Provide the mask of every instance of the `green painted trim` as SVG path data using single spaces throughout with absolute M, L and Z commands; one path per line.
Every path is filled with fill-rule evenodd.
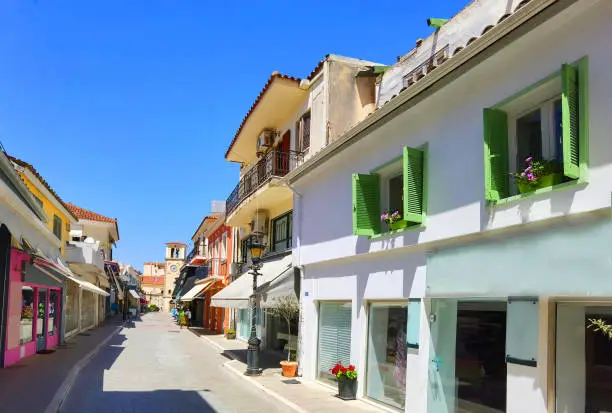
M 505 205 L 521 201 L 525 199 L 536 197 L 543 194 L 565 190 L 578 187 L 585 187 L 588 185 L 588 181 L 582 179 L 576 180 L 549 187 L 539 189 L 535 191 L 528 193 L 524 194 L 520 194 L 496 201 L 491 203 L 495 206 L 505 206 Z
M 517 99 L 539 87 L 556 78 L 557 77 L 561 78 L 561 70 L 559 69 L 533 84 L 506 98 L 490 107 L 492 109 L 498 109 L 503 106 L 512 101 Z M 578 60 L 569 64 L 569 65 L 578 68 L 582 72 L 584 66 L 588 71 L 588 55 Z
M 588 168 L 589 162 L 589 83 L 589 61 L 588 56 L 585 56 L 576 63 L 578 68 L 579 102 L 579 153 L 580 175 L 580 180 L 588 180 L 589 176 L 589 172 Z
M 426 225 L 420 224 L 419 225 L 415 225 L 392 231 L 385 232 L 373 235 L 369 237 L 372 241 L 373 240 L 384 238 L 391 236 L 398 235 L 405 232 L 409 232 L 419 230 L 424 230 Z
M 449 21 L 448 19 L 438 18 L 430 18 L 428 19 L 427 20 L 427 24 L 431 27 L 435 27 L 433 28 L 439 29 Z
M 557 70 L 544 78 L 531 85 L 508 97 L 497 103 L 490 108 L 493 109 L 499 109 L 503 106 L 525 95 L 547 83 L 556 78 L 561 76 L 561 71 Z
M 428 142 L 423 145 L 419 148 L 423 151 L 423 169 L 422 208 L 422 218 L 421 225 L 425 226 L 427 221 L 428 203 L 428 198 L 429 178 L 428 180 L 429 172 L 429 144 Z
M 375 168 L 370 171 L 370 174 L 374 174 L 379 172 L 380 170 L 389 166 L 395 163 L 399 162 L 403 160 L 403 155 L 401 155 Z

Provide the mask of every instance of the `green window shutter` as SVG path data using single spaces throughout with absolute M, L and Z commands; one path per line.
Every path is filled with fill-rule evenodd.
M 485 151 L 485 174 L 486 200 L 494 201 L 506 198 L 509 194 L 508 145 L 508 125 L 507 114 L 500 110 L 486 108 L 484 111 L 484 129 Z
M 569 65 L 564 64 L 561 71 L 562 75 L 562 121 L 563 163 L 564 175 L 575 180 L 580 177 L 579 144 L 579 139 L 578 76 L 577 69 Z
M 424 170 L 424 153 L 422 150 L 406 147 L 404 147 L 403 154 L 403 159 L 404 211 L 403 219 L 408 222 L 418 224 L 423 222 Z
M 380 233 L 380 180 L 378 174 L 353 174 L 352 181 L 353 213 L 353 233 L 356 235 L 364 235 L 371 236 Z

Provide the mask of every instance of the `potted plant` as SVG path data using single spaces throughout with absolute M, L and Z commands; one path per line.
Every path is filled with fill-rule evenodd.
M 336 377 L 338 384 L 338 397 L 343 400 L 356 400 L 357 380 L 358 372 L 352 364 L 346 367 L 339 363 L 329 370 Z
M 236 338 L 236 333 L 234 329 L 228 328 L 225 334 L 227 339 L 232 340 Z
M 268 309 L 268 313 L 273 316 L 280 317 L 286 321 L 288 329 L 288 357 L 286 361 L 281 361 L 282 373 L 284 377 L 295 377 L 298 363 L 291 360 L 291 321 L 299 312 L 299 300 L 293 295 L 287 295 L 287 296 L 276 298 L 272 307 Z
M 543 161 L 534 161 L 532 156 L 525 159 L 525 168 L 514 175 L 514 179 L 518 189 L 521 194 L 532 192 L 538 189 L 549 187 L 561 183 L 562 177 L 560 165 L 557 160 Z
M 396 209 L 391 211 L 385 210 L 381 217 L 381 221 L 382 221 L 388 224 L 390 229 L 393 230 L 404 228 L 407 226 L 407 222 L 403 220 L 399 210 Z

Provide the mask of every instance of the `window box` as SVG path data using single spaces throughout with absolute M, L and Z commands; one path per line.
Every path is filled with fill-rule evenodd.
M 537 185 L 530 185 L 521 183 L 517 183 L 518 190 L 522 194 L 528 193 L 544 188 L 551 187 L 558 184 L 562 183 L 562 174 L 558 173 L 554 173 L 541 177 Z
M 401 229 L 406 228 L 408 224 L 408 222 L 404 220 L 399 221 L 395 222 L 389 224 L 390 230 L 393 231 Z

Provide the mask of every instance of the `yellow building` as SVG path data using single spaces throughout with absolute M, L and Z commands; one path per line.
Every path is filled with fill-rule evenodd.
M 63 201 L 40 174 L 36 170 L 32 165 L 14 157 L 9 157 L 13 163 L 20 176 L 36 200 L 43 209 L 48 219 L 47 225 L 49 228 L 61 242 L 61 256 L 65 258 L 66 244 L 70 239 L 70 227 L 77 222 L 77 219 L 72 213 Z

